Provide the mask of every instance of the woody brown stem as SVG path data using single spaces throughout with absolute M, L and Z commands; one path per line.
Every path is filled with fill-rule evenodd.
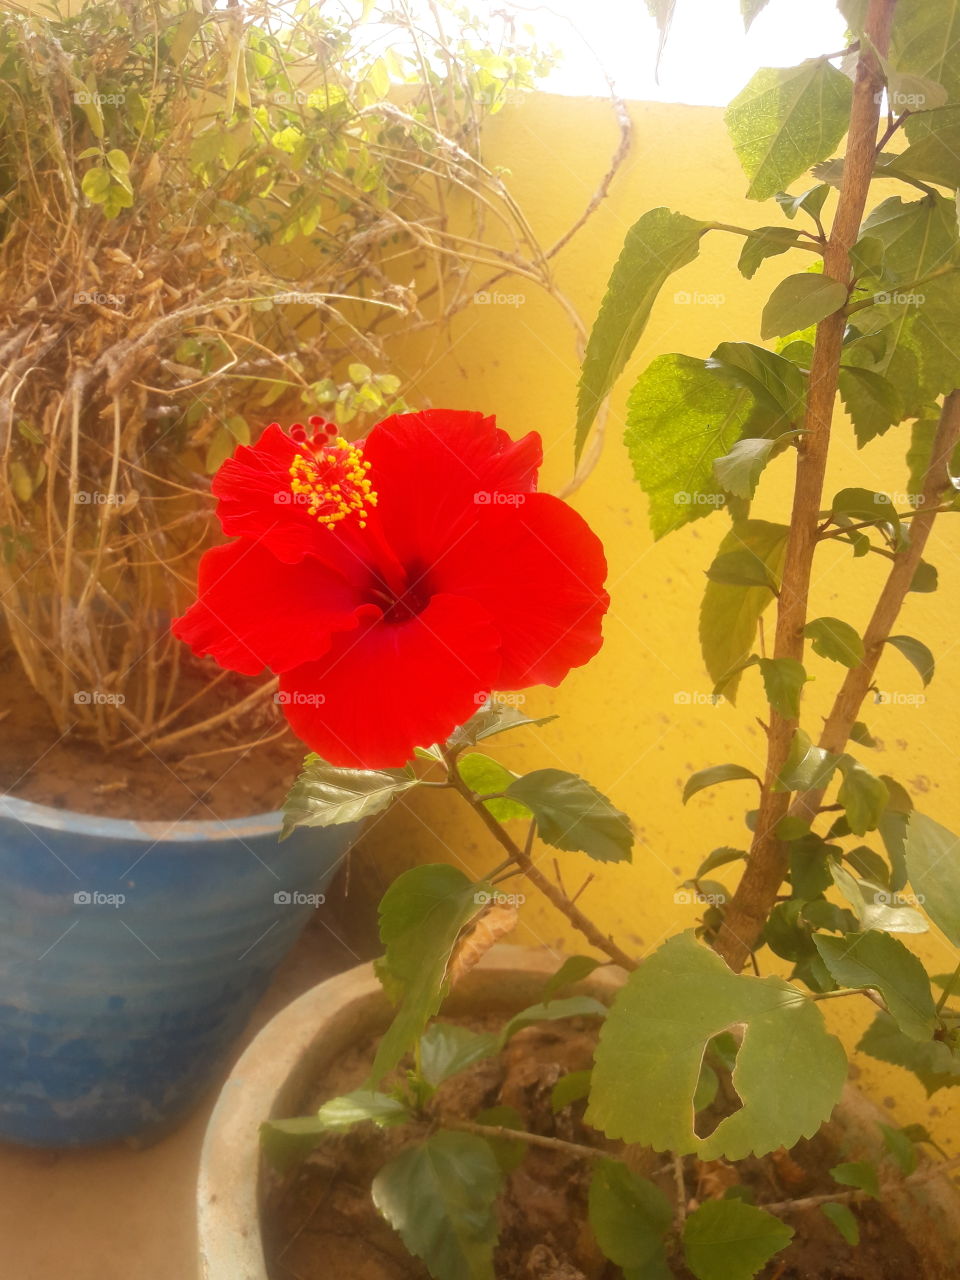
M 837 392 L 845 319 L 842 309 L 818 324 L 811 365 L 803 432 L 798 438 L 795 488 L 778 608 L 774 657 L 802 661 L 808 597 L 829 448 L 832 415 Z M 798 721 L 770 708 L 766 772 L 752 846 L 745 870 L 726 914 L 714 946 L 734 971 L 740 971 L 758 939 L 787 871 L 787 854 L 774 829 L 789 809 L 789 794 L 772 789 L 786 762 Z M 870 38 L 862 42 L 853 93 L 847 149 L 838 206 L 824 256 L 823 276 L 848 284 L 850 277 L 849 250 L 858 237 L 875 162 L 875 151 L 884 78 L 877 54 L 886 55 L 896 0 L 870 0 L 865 31 Z

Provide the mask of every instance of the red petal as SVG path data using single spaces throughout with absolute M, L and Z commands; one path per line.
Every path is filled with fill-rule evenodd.
M 243 540 L 207 550 L 200 562 L 198 576 L 198 601 L 171 625 L 175 635 L 191 646 L 197 655 L 212 655 L 220 665 L 247 675 L 256 675 L 266 667 L 281 672 L 318 658 L 329 649 L 333 632 L 355 629 L 373 606 L 365 606 L 343 580 L 311 557 L 295 565 L 281 563 L 257 543 Z
M 378 495 L 378 515 L 391 545 L 403 561 L 428 564 L 461 535 L 479 503 L 482 507 L 494 494 L 531 493 L 543 455 L 539 434 L 532 432 L 515 442 L 495 425 L 495 419 L 476 412 L 437 409 L 389 417 L 374 427 L 364 445 L 364 457 L 373 465 L 369 476 Z
M 437 594 L 422 613 L 400 625 L 379 620 L 369 622 L 357 633 L 336 637 L 324 658 L 283 674 L 280 684 L 284 712 L 294 732 L 326 761 L 339 766 L 374 767 L 401 766 L 413 757 L 414 748 L 444 740 L 456 726 L 469 718 L 483 701 L 498 673 L 498 636 L 485 611 L 472 600 Z
M 497 688 L 514 689 L 538 683 L 557 685 L 572 668 L 588 662 L 602 645 L 601 621 L 610 601 L 603 587 L 607 569 L 602 544 L 580 515 L 565 503 L 551 495 L 533 493 L 520 497 L 517 502 L 478 507 L 473 528 L 442 556 L 430 571 L 431 589 L 467 595 L 484 606 L 500 631 L 502 667 Z

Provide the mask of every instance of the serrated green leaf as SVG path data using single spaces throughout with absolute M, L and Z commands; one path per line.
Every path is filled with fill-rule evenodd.
M 627 407 L 627 426 L 624 439 L 637 481 L 648 496 L 650 523 L 655 539 L 723 507 L 725 499 L 714 478 L 713 463 L 728 453 L 741 434 L 755 406 L 751 393 L 715 375 L 704 361 L 681 355 L 663 355 L 652 361 L 631 390 Z
M 840 1042 L 826 1032 L 820 1012 L 802 992 L 776 977 L 757 978 L 734 974 L 715 953 L 700 945 L 689 931 L 670 939 L 632 973 L 617 995 L 601 1031 L 586 1122 L 612 1137 L 682 1154 L 697 1153 L 701 1159 L 740 1159 L 750 1153 L 762 1154 L 815 1132 L 838 1100 L 846 1074 L 846 1060 Z M 693 1101 L 705 1047 L 712 1037 L 743 1023 L 747 1028 L 732 1077 L 743 1107 L 723 1120 L 710 1136 L 700 1139 L 693 1129 Z M 770 1072 L 770 1060 L 783 1064 L 783 1071 Z
M 936 1013 L 928 976 L 920 960 L 897 939 L 887 933 L 871 931 L 866 933 L 848 934 L 840 938 L 818 934 L 812 938 L 832 977 L 843 987 L 870 987 L 880 992 L 891 1015 L 905 1034 L 917 1040 L 930 1040 L 936 1025 Z
M 788 719 L 797 719 L 800 714 L 800 701 L 803 685 L 809 679 L 801 662 L 788 658 L 775 659 L 760 658 L 758 664 L 760 668 L 768 702 L 778 713 Z
M 821 617 L 811 621 L 804 627 L 804 635 L 809 638 L 814 652 L 820 656 L 851 668 L 858 666 L 863 660 L 865 651 L 862 639 L 854 627 L 839 619 L 832 617 Z
M 767 587 L 742 587 L 708 581 L 700 610 L 699 633 L 702 652 L 707 669 L 715 684 L 723 684 L 725 694 L 732 702 L 735 698 L 740 674 L 735 674 L 752 652 L 760 616 L 774 597 Z M 742 520 L 736 522 L 720 544 L 718 556 L 741 550 L 749 551 L 767 566 L 772 581 L 779 587 L 789 530 L 786 526 L 757 520 Z
M 850 80 L 823 59 L 809 60 L 793 68 L 761 68 L 728 107 L 725 118 L 735 151 L 750 181 L 747 198 L 762 200 L 774 196 L 816 163 L 831 155 L 846 132 L 852 93 Z
M 602 1253 L 629 1277 L 650 1275 L 650 1268 L 667 1268 L 664 1241 L 672 1221 L 672 1207 L 666 1195 L 652 1182 L 633 1173 L 620 1161 L 601 1160 L 594 1167 L 589 1190 L 588 1219 Z
M 397 796 L 417 785 L 418 780 L 408 766 L 402 769 L 368 770 L 345 768 L 331 765 L 312 754 L 305 760 L 303 769 L 284 801 L 284 836 L 298 826 L 325 826 L 358 821 L 381 811 Z
M 588 341 L 579 385 L 575 451 L 578 458 L 601 403 L 625 366 L 647 324 L 654 302 L 662 286 L 671 274 L 697 257 L 701 237 L 708 224 L 662 208 L 647 211 L 628 231 L 620 256 L 612 271 L 605 296 Z
M 944 1041 L 934 1040 L 920 1042 L 904 1035 L 889 1014 L 880 1011 L 860 1040 L 857 1049 L 878 1060 L 900 1066 L 913 1072 L 924 1086 L 928 1096 L 942 1088 L 960 1086 L 960 1059 Z
M 555 715 L 537 718 L 528 717 L 515 706 L 497 699 L 488 699 L 470 719 L 452 733 L 446 744 L 451 750 L 459 751 L 466 747 L 475 745 L 486 738 L 517 728 L 544 725 L 556 719 Z
M 856 1246 L 860 1242 L 859 1225 L 855 1216 L 848 1206 L 844 1204 L 831 1202 L 820 1206 L 822 1212 L 837 1229 L 845 1241 L 852 1246 Z
M 698 771 L 689 777 L 684 787 L 682 799 L 684 804 L 700 791 L 726 781 L 749 779 L 759 784 L 760 780 L 755 772 L 743 766 L 733 763 L 727 763 L 706 768 Z
M 609 799 L 578 775 L 555 769 L 540 769 L 518 778 L 507 789 L 507 795 L 527 807 L 535 816 L 539 838 L 553 847 L 568 851 L 581 851 L 600 861 L 629 861 L 632 855 L 633 835 L 629 818 L 612 804 Z
M 960 100 L 960 64 L 955 47 L 957 32 L 960 27 L 960 4 L 955 0 L 929 0 L 921 4 L 906 4 L 896 10 L 891 36 L 888 64 L 892 71 L 912 74 L 942 85 L 952 102 Z M 927 109 L 940 104 L 922 102 L 913 108 Z
M 476 1032 L 460 1025 L 434 1020 L 420 1038 L 420 1073 L 427 1083 L 435 1087 L 447 1079 L 495 1052 L 497 1048 L 497 1037 L 491 1033 Z
M 707 362 L 707 367 L 719 377 L 750 392 L 759 407 L 770 415 L 769 426 L 781 430 L 780 436 L 774 442 L 778 444 L 789 436 L 782 427 L 802 424 L 804 414 L 807 379 L 795 363 L 782 355 L 748 342 L 725 342 L 718 345 Z M 764 434 L 771 434 L 764 428 Z
M 855 366 L 845 366 L 839 372 L 839 391 L 845 407 L 852 420 L 858 444 L 861 447 L 901 421 L 906 415 L 906 408 L 903 397 L 898 387 L 888 379 L 873 371 Z
M 960 946 L 960 841 L 946 828 L 926 816 L 914 811 L 907 820 L 905 843 L 906 863 L 912 888 L 928 915 L 954 946 Z
M 930 649 L 922 642 L 913 637 L 905 635 L 887 636 L 885 643 L 894 647 L 907 659 L 920 675 L 924 687 L 928 686 L 935 672 L 935 659 Z
M 762 312 L 760 330 L 762 338 L 767 339 L 791 334 L 816 324 L 847 304 L 847 287 L 840 282 L 816 273 L 802 273 L 785 277 L 774 289 Z
M 549 1001 L 558 992 L 584 979 L 594 972 L 604 962 L 594 957 L 582 955 L 575 955 L 567 958 L 556 972 L 552 975 L 543 988 L 543 1002 Z
M 457 868 L 443 864 L 428 864 L 405 871 L 388 887 L 379 907 L 380 936 L 386 951 L 377 974 L 398 1009 L 390 1026 L 380 1041 L 369 1079 L 375 1086 L 393 1068 L 423 1034 L 428 1022 L 437 1013 L 447 988 L 447 964 L 461 930 L 481 911 L 493 890 L 486 882 L 474 883 Z
M 686 1263 L 697 1280 L 753 1280 L 768 1260 L 788 1246 L 794 1234 L 793 1229 L 766 1211 L 737 1199 L 707 1201 L 688 1216 L 684 1224 L 682 1239 Z
M 884 782 L 851 757 L 843 754 L 840 759 L 839 767 L 843 777 L 838 793 L 838 801 L 843 805 L 850 829 L 855 834 L 861 836 L 876 828 L 889 800 L 889 793 Z
M 499 1231 L 494 1205 L 502 1184 L 502 1172 L 488 1143 L 473 1134 L 441 1130 L 416 1146 L 409 1147 L 384 1165 L 374 1179 L 371 1190 L 376 1209 L 399 1234 L 410 1253 L 422 1259 L 435 1280 L 494 1280 L 493 1255 Z
M 779 255 L 795 247 L 801 235 L 799 230 L 777 226 L 767 226 L 754 229 L 754 234 L 747 238 L 738 260 L 738 269 L 745 278 L 752 279 L 762 262 L 768 258 Z
M 505 791 L 518 776 L 497 761 L 481 753 L 473 752 L 458 758 L 457 768 L 461 778 L 476 794 L 481 795 Z M 527 807 L 515 801 L 498 798 L 483 802 L 489 812 L 501 822 L 516 819 L 530 819 L 531 813 Z
M 714 460 L 714 474 L 720 487 L 733 495 L 751 500 L 764 468 L 769 460 L 776 443 L 773 439 L 749 438 L 736 442 L 729 453 Z

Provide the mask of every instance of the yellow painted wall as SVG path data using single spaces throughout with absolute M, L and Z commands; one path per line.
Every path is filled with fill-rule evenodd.
M 557 690 L 530 689 L 525 710 L 561 718 L 541 729 L 498 739 L 490 746 L 515 770 L 557 766 L 581 772 L 632 815 L 638 834 L 634 865 L 603 868 L 579 853 L 560 856 L 568 889 L 596 873 L 580 905 L 641 955 L 695 920 L 697 908 L 674 903 L 675 888 L 719 844 L 745 847 L 744 809 L 753 799 L 752 784 L 726 784 L 680 805 L 682 783 L 693 770 L 722 761 L 763 764 L 756 683 L 747 675 L 738 707 L 695 702 L 711 690 L 699 653 L 695 625 L 704 572 L 729 521 L 722 512 L 653 544 L 643 494 L 633 481 L 621 436 L 629 375 L 615 394 L 603 458 L 573 502 L 603 538 L 609 558 L 611 602 L 601 654 Z M 557 489 L 570 477 L 577 364 L 570 325 L 559 306 L 521 281 L 504 280 L 497 289 L 527 296 L 522 304 L 471 305 L 453 324 L 454 347 L 406 394 L 412 403 L 483 409 L 515 435 L 536 427 L 544 437 L 547 457 L 542 488 Z M 750 226 L 781 221 L 777 209 L 739 198 L 746 186 L 717 109 L 640 103 L 630 106 L 636 134 L 630 156 L 602 207 L 557 261 L 557 282 L 590 324 L 627 228 L 642 212 L 661 203 L 688 215 Z M 937 655 L 938 669 L 926 705 L 870 705 L 864 716 L 885 749 L 868 753 L 871 763 L 907 784 L 920 807 L 956 830 L 960 825 L 956 714 L 960 691 L 956 601 L 960 590 L 960 526 L 946 518 L 934 535 L 928 555 L 941 569 L 939 592 L 910 596 L 899 630 L 923 635 Z M 609 103 L 538 95 L 491 118 L 485 137 L 485 160 L 510 169 L 509 184 L 543 244 L 551 244 L 586 206 L 616 145 L 617 131 Z M 808 267 L 810 255 L 796 252 L 768 261 L 750 283 L 736 271 L 741 240 L 711 232 L 699 259 L 669 281 L 628 371 L 634 378 L 652 357 L 672 350 L 705 357 L 722 340 L 757 341 L 760 307 L 779 276 Z M 474 816 L 443 795 L 420 796 L 392 812 L 367 838 L 361 855 L 383 880 L 416 861 L 450 859 L 478 872 L 500 860 Z M 853 563 L 849 549 L 827 543 L 817 559 L 811 616 L 835 614 L 863 628 L 883 569 L 878 557 Z M 869 1092 L 893 1105 L 899 1120 L 929 1122 L 947 1141 L 960 1139 L 960 1094 L 941 1090 L 927 1106 L 922 1088 L 908 1074 L 860 1057 L 857 1061 Z M 907 432 L 901 428 L 857 455 L 848 422 L 838 418 L 830 485 L 864 484 L 888 491 L 905 490 Z M 531 898 L 524 907 L 519 942 L 585 950 L 550 906 Z M 842 669 L 811 655 L 804 722 L 815 735 Z M 781 522 L 789 517 L 790 454 L 770 466 L 754 513 Z M 869 1004 L 853 999 L 824 1006 L 849 1045 L 871 1018 Z M 920 680 L 902 657 L 892 652 L 881 661 L 881 688 L 918 695 Z M 935 973 L 955 966 L 954 950 L 934 933 L 920 945 Z M 720 296 L 712 302 L 677 303 L 676 291 Z M 410 342 L 409 368 L 417 368 L 424 350 Z

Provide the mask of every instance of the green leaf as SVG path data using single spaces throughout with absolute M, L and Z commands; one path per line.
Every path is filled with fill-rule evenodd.
M 457 768 L 461 778 L 471 790 L 480 795 L 505 791 L 518 776 L 497 761 L 481 753 L 474 752 L 460 757 L 457 762 Z M 483 802 L 488 811 L 500 822 L 516 819 L 529 819 L 532 815 L 527 807 L 514 801 L 499 798 Z
M 960 16 L 960 6 L 956 0 L 927 0 L 921 4 L 906 4 L 897 8 L 893 24 L 888 64 L 894 72 L 908 72 L 943 86 L 952 101 L 960 100 L 960 63 L 955 46 Z M 927 109 L 940 104 L 927 102 L 916 105 Z
M 556 719 L 555 715 L 538 718 L 528 717 L 513 705 L 494 698 L 486 701 L 464 725 L 457 727 L 447 741 L 447 747 L 455 752 L 474 745 L 487 738 L 520 727 L 544 725 Z
M 859 745 L 865 746 L 869 748 L 878 748 L 878 743 L 864 721 L 855 721 L 851 728 L 850 735 L 850 740 Z
M 768 702 L 778 713 L 788 719 L 798 719 L 800 712 L 800 700 L 803 685 L 809 679 L 801 662 L 787 658 L 778 659 L 760 658 L 759 663 Z
M 714 478 L 713 466 L 716 459 L 725 456 L 741 435 L 755 406 L 751 393 L 716 376 L 704 361 L 673 353 L 653 360 L 636 382 L 628 397 L 625 442 L 636 479 L 650 499 L 649 514 L 651 529 L 657 539 L 687 523 L 703 517 L 723 506 L 725 499 Z
M 728 847 L 720 847 L 709 854 L 702 862 L 697 870 L 695 878 L 698 879 L 720 866 L 736 861 L 745 860 L 747 856 L 746 851 Z
M 474 883 L 457 868 L 443 864 L 428 864 L 405 871 L 390 885 L 381 901 L 379 911 L 381 939 L 386 951 L 377 971 L 388 995 L 400 1006 L 378 1049 L 369 1079 L 375 1084 L 382 1080 L 421 1037 L 430 1018 L 436 1015 L 446 991 L 446 971 L 450 955 L 462 929 L 483 909 L 483 899 L 493 891 L 487 883 Z
M 83 193 L 93 204 L 103 204 L 112 183 L 110 172 L 104 167 L 95 167 L 88 170 L 83 176 L 81 187 Z
M 727 553 L 718 554 L 706 572 L 706 576 L 712 582 L 741 586 L 761 586 L 776 593 L 776 580 L 767 565 L 749 549 L 740 548 Z
M 756 773 L 744 766 L 732 763 L 727 763 L 706 768 L 696 772 L 688 778 L 684 788 L 682 800 L 684 804 L 694 795 L 700 791 L 726 781 L 745 779 L 749 779 L 760 784 L 760 780 Z
M 889 888 L 890 873 L 886 863 L 882 857 L 866 846 L 859 846 L 843 854 L 846 860 L 860 878 L 879 885 L 884 888 Z
M 832 500 L 831 511 L 832 516 L 844 516 L 857 521 L 871 521 L 881 524 L 888 524 L 898 529 L 900 525 L 900 519 L 890 497 L 885 493 L 858 487 L 851 487 L 839 490 Z
M 754 234 L 747 238 L 738 260 L 738 268 L 745 278 L 752 279 L 762 262 L 770 257 L 779 255 L 795 247 L 801 236 L 800 231 L 780 226 L 767 226 L 755 229 Z
M 420 1039 L 420 1073 L 427 1083 L 435 1087 L 447 1079 L 495 1052 L 497 1048 L 497 1037 L 491 1033 L 476 1032 L 452 1023 L 433 1021 Z
M 747 342 L 723 342 L 715 349 L 707 363 L 707 367 L 718 376 L 750 392 L 760 408 L 772 415 L 771 428 L 776 425 L 787 426 L 803 423 L 807 381 L 805 376 L 795 363 L 782 355 Z M 776 442 L 778 444 L 790 434 L 784 431 Z
M 875 1166 L 867 1161 L 841 1163 L 834 1167 L 830 1171 L 835 1180 L 842 1185 L 850 1186 L 865 1191 L 870 1195 L 876 1198 L 880 1195 L 878 1175 Z
M 820 1206 L 822 1212 L 837 1229 L 845 1241 L 850 1245 L 854 1247 L 858 1245 L 860 1237 L 858 1220 L 847 1205 L 840 1203 L 827 1203 Z
M 284 801 L 283 835 L 288 835 L 297 826 L 324 826 L 358 821 L 381 811 L 397 796 L 417 785 L 418 780 L 408 766 L 402 769 L 370 770 L 344 768 L 331 765 L 315 755 L 308 755 L 303 769 Z
M 622 1269 L 627 1277 L 647 1276 L 658 1268 L 667 1274 L 664 1239 L 672 1224 L 672 1207 L 664 1192 L 652 1182 L 633 1173 L 621 1161 L 603 1160 L 595 1164 L 589 1190 L 588 1219 L 600 1249 L 606 1258 Z
M 906 1178 L 916 1170 L 918 1162 L 918 1154 L 915 1144 L 904 1130 L 887 1125 L 881 1122 L 879 1126 L 884 1138 L 884 1144 L 896 1163 L 902 1175 Z
M 843 987 L 870 987 L 880 992 L 891 1015 L 905 1034 L 917 1040 L 929 1040 L 936 1028 L 936 1013 L 928 976 L 920 960 L 897 939 L 887 933 L 872 931 L 864 933 L 848 934 L 840 938 L 815 933 L 813 940 L 832 977 Z
M 912 592 L 923 593 L 931 593 L 937 590 L 939 577 L 937 568 L 928 562 L 921 560 L 916 569 L 908 589 Z
M 575 451 L 578 458 L 601 403 L 625 366 L 646 326 L 654 302 L 662 286 L 671 274 L 697 257 L 701 237 L 708 224 L 661 207 L 648 211 L 628 230 L 620 256 L 612 271 L 605 296 L 588 341 L 579 385 Z
M 774 787 L 776 791 L 802 791 L 820 789 L 828 784 L 839 762 L 839 757 L 813 744 L 804 730 L 798 728 L 793 737 L 787 760 Z
M 857 1049 L 878 1060 L 900 1066 L 913 1072 L 924 1086 L 928 1096 L 942 1088 L 960 1086 L 960 1059 L 944 1041 L 932 1040 L 921 1042 L 904 1035 L 889 1014 L 880 1011 L 860 1041 Z
M 735 443 L 730 452 L 714 460 L 714 474 L 720 487 L 735 496 L 752 500 L 761 475 L 776 444 L 775 440 L 760 438 L 747 438 Z
M 757 16 L 766 6 L 769 0 L 741 0 L 741 13 L 743 18 L 746 31 L 749 31 L 750 27 Z
M 538 837 L 548 844 L 565 851 L 582 851 L 599 861 L 629 861 L 632 853 L 633 835 L 629 818 L 595 788 L 578 775 L 555 769 L 540 769 L 518 778 L 507 789 L 508 796 L 526 806 L 536 818 Z
M 774 597 L 767 587 L 742 587 L 716 582 L 708 582 L 701 605 L 699 631 L 702 652 L 708 672 L 716 684 L 723 682 L 726 696 L 734 701 L 740 674 L 733 674 L 753 651 L 759 617 Z M 786 526 L 758 520 L 741 520 L 736 522 L 720 544 L 718 557 L 741 549 L 750 551 L 768 567 L 772 581 L 779 585 L 789 530 Z
M 700 945 L 689 931 L 670 939 L 633 972 L 616 996 L 599 1037 L 587 1121 L 611 1138 L 652 1146 L 656 1150 L 734 1160 L 786 1146 L 814 1133 L 836 1104 L 846 1076 L 846 1060 L 840 1042 L 826 1032 L 819 1009 L 800 991 L 777 977 L 757 978 L 734 974 L 715 953 Z M 693 1129 L 693 1102 L 706 1045 L 716 1035 L 742 1023 L 747 1027 L 733 1074 L 733 1084 L 744 1106 L 723 1120 L 709 1137 L 699 1138 Z M 771 1060 L 781 1064 L 781 1070 L 770 1072 Z
M 851 102 L 851 82 L 825 60 L 815 59 L 790 68 L 761 68 L 728 108 L 725 119 L 736 153 L 750 181 L 747 197 L 760 201 L 779 193 L 814 164 L 831 155 L 846 132 Z
M 575 955 L 567 958 L 546 983 L 543 990 L 543 1001 L 549 1001 L 559 991 L 584 979 L 594 972 L 596 968 L 605 962 L 594 957 L 583 955 Z
M 838 801 L 843 805 L 850 829 L 855 834 L 861 836 L 876 828 L 889 800 L 889 793 L 886 784 L 849 755 L 842 755 L 839 766 L 843 777 L 838 793 Z
M 706 1201 L 685 1219 L 682 1238 L 686 1263 L 697 1280 L 753 1280 L 769 1259 L 788 1246 L 794 1234 L 793 1229 L 763 1210 L 738 1199 Z
M 832 617 L 821 617 L 811 621 L 804 627 L 804 635 L 811 640 L 813 651 L 820 656 L 852 668 L 858 666 L 863 660 L 865 652 L 862 639 L 854 627 L 839 619 Z
M 858 443 L 861 447 L 901 421 L 907 415 L 904 399 L 898 387 L 876 372 L 854 366 L 842 367 L 839 374 L 839 391 L 845 407 L 852 420 Z
M 831 187 L 827 184 L 823 183 L 810 188 L 798 195 L 792 195 L 785 191 L 777 192 L 774 198 L 783 211 L 786 217 L 792 220 L 800 210 L 806 212 L 812 217 L 818 217 L 821 212 Z
M 315 1115 L 268 1121 L 261 1125 L 260 1138 L 265 1157 L 278 1169 L 284 1171 L 304 1158 L 316 1145 L 319 1139 L 327 1133 L 344 1131 L 364 1122 L 371 1122 L 383 1127 L 405 1123 L 412 1118 L 408 1107 L 397 1098 L 373 1091 L 359 1090 L 333 1099 L 322 1105 Z
M 435 1280 L 494 1280 L 493 1255 L 499 1230 L 494 1205 L 501 1187 L 503 1174 L 488 1143 L 473 1134 L 442 1131 L 403 1151 L 383 1166 L 372 1182 L 372 1197 L 377 1210 L 400 1235 L 409 1252 L 422 1259 Z
M 842 283 L 817 273 L 802 273 L 785 277 L 774 289 L 762 312 L 760 331 L 763 339 L 788 335 L 816 324 L 847 304 L 847 288 Z
M 583 1070 L 570 1072 L 562 1076 L 553 1087 L 551 1094 L 551 1107 L 554 1112 L 558 1112 L 575 1102 L 587 1098 L 589 1094 L 592 1076 L 592 1069 Z
M 872 210 L 861 228 L 861 236 L 877 238 L 884 245 L 884 273 L 890 283 L 911 283 L 921 279 L 935 268 L 942 265 L 956 245 L 957 237 L 956 213 L 953 201 L 939 194 L 925 196 L 920 200 L 905 202 L 899 197 L 890 197 Z
M 924 910 L 954 946 L 960 946 L 960 841 L 947 829 L 930 818 L 914 811 L 907 821 L 905 846 L 906 860 L 910 883 Z
M 930 649 L 922 642 L 910 636 L 905 635 L 887 636 L 885 643 L 894 647 L 914 666 L 921 678 L 924 687 L 928 686 L 935 672 L 935 659 Z
M 555 1021 L 573 1017 L 592 1017 L 605 1018 L 608 1011 L 606 1006 L 595 998 L 587 996 L 572 996 L 530 1006 L 517 1014 L 506 1024 L 501 1033 L 499 1042 L 502 1048 L 519 1031 L 536 1023 L 547 1021 Z
M 896 898 L 881 887 L 856 878 L 843 866 L 831 861 L 829 868 L 835 883 L 844 897 L 854 909 L 862 931 L 877 930 L 885 932 L 913 934 L 927 932 L 928 926 L 923 916 L 911 907 L 891 904 L 897 902 Z

